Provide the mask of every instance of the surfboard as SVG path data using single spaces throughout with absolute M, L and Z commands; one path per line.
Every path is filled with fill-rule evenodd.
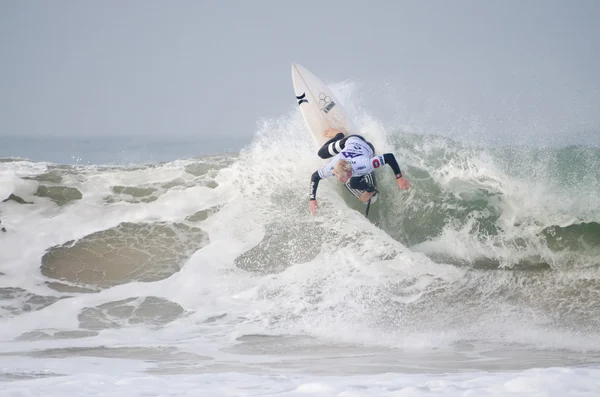
M 324 83 L 307 69 L 295 63 L 292 66 L 292 75 L 293 85 L 298 105 L 309 131 L 320 148 L 328 139 L 322 135 L 323 131 L 329 128 L 337 128 L 350 134 L 355 132 L 346 114 L 339 101 Z
M 348 135 L 352 134 L 356 132 L 340 102 L 330 90 L 323 82 L 307 69 L 293 62 L 292 67 L 292 81 L 297 103 L 302 114 L 306 125 L 315 142 L 317 150 L 329 139 L 323 136 L 323 131 L 329 128 L 334 128 L 342 130 Z M 355 189 L 350 188 L 349 183 L 346 183 L 346 187 L 352 194 L 358 198 L 364 191 Z M 369 181 L 376 187 L 376 182 L 374 172 L 366 176 L 372 180 Z M 371 198 L 370 203 L 374 203 L 377 199 L 378 193 Z

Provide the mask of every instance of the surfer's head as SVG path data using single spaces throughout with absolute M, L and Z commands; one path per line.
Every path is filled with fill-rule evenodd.
M 339 182 L 346 183 L 352 176 L 352 167 L 348 161 L 342 159 L 337 162 L 334 166 L 333 172 Z

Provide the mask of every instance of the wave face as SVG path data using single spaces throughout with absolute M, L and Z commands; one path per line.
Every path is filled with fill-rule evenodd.
M 382 227 L 400 241 L 445 263 L 453 263 L 474 268 L 495 268 L 528 270 L 545 269 L 566 270 L 590 267 L 598 264 L 600 241 L 598 212 L 600 185 L 600 178 L 595 170 L 600 166 L 600 149 L 580 146 L 557 149 L 511 148 L 484 149 L 469 147 L 447 139 L 428 136 L 401 135 L 394 142 L 396 150 L 408 151 L 409 171 L 420 187 L 403 203 L 401 216 L 391 216 L 397 205 L 389 202 L 380 209 Z
M 5 158 L 0 163 L 2 198 L 0 218 L 6 231 L 0 234 L 0 316 L 13 324 L 0 330 L 2 340 L 19 341 L 19 347 L 51 340 L 52 348 L 36 355 L 54 357 L 99 347 L 141 339 L 148 350 L 133 350 L 143 359 L 175 353 L 147 347 L 158 341 L 200 340 L 233 353 L 238 344 L 252 345 L 262 336 L 299 338 L 294 342 L 306 347 L 306 337 L 333 342 L 386 347 L 436 347 L 475 342 L 585 351 L 600 351 L 600 176 L 600 149 L 582 146 L 553 149 L 523 147 L 479 148 L 441 137 L 395 132 L 387 135 L 378 123 L 367 120 L 359 127 L 379 152 L 394 152 L 414 187 L 408 192 L 398 191 L 390 169 L 377 170 L 381 197 L 364 218 L 364 207 L 334 180 L 322 181 L 319 190 L 320 213 L 311 217 L 307 203 L 309 175 L 322 164 L 298 114 L 262 123 L 253 143 L 238 153 L 135 166 L 64 165 Z M 184 358 L 207 359 L 191 349 Z M 119 347 L 109 351 L 119 357 Z

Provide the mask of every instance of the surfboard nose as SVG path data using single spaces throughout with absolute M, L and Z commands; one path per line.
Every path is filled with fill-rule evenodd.
M 299 74 L 308 73 L 308 71 L 301 65 L 295 62 L 293 62 L 292 65 L 292 72 L 295 72 Z

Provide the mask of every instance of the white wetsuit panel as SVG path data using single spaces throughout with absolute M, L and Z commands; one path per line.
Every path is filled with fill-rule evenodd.
M 327 178 L 333 175 L 333 170 L 336 163 L 342 159 L 346 160 L 352 167 L 353 173 L 353 177 L 363 176 L 370 173 L 381 166 L 385 164 L 383 156 L 375 156 L 370 146 L 364 141 L 357 137 L 349 137 L 343 150 L 332 158 L 332 160 L 326 165 L 318 169 L 318 173 L 321 178 Z

